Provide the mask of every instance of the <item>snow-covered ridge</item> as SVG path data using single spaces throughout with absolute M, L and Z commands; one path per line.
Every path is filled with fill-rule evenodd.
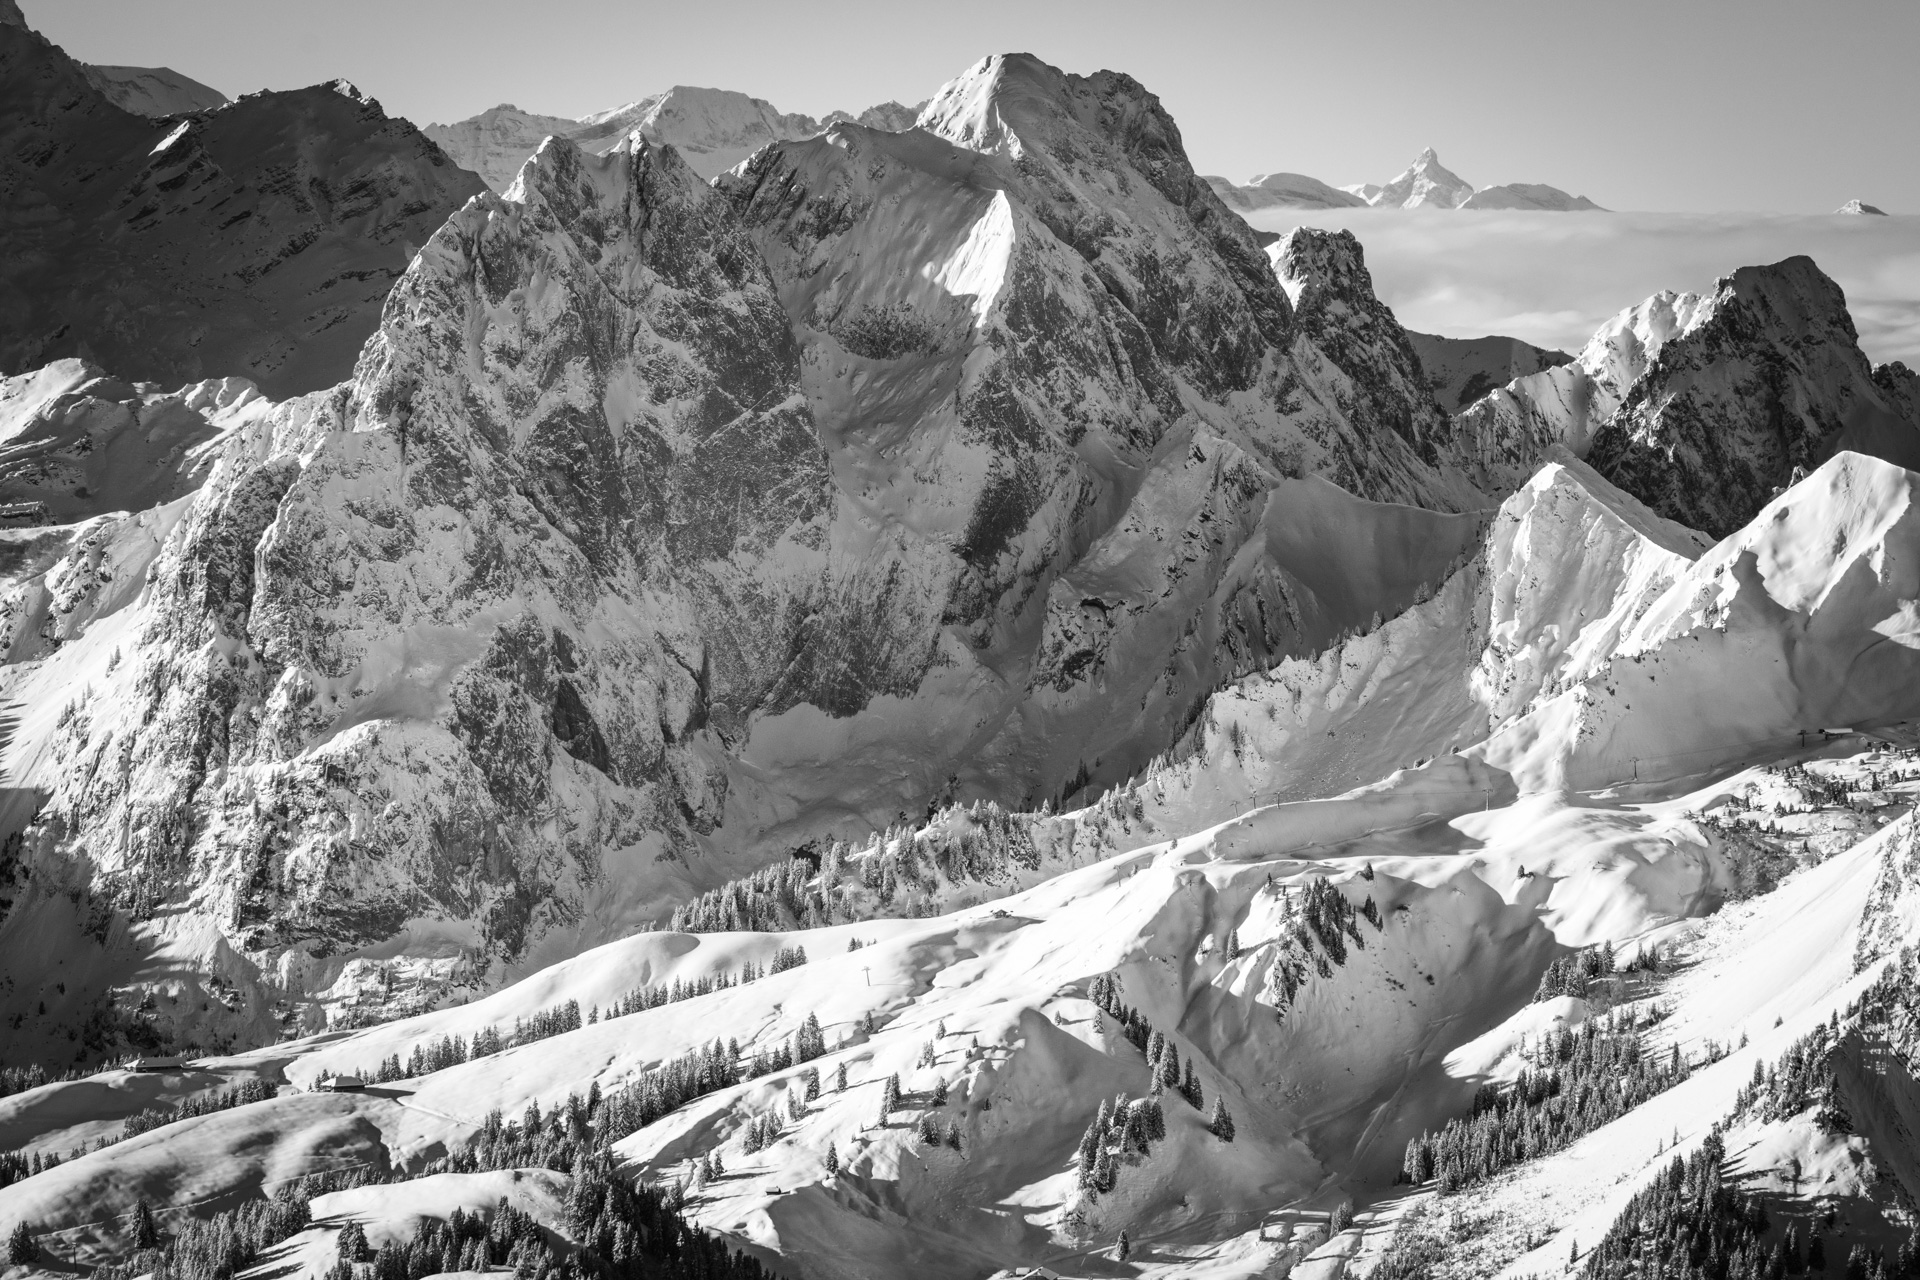
M 1207 178 L 1229 207 L 1246 212 L 1272 208 L 1319 209 L 1366 206 L 1390 208 L 1481 209 L 1557 211 L 1599 211 L 1600 205 L 1544 184 L 1516 183 L 1477 189 L 1442 165 L 1433 149 L 1427 147 L 1406 170 L 1385 184 L 1364 183 L 1335 187 L 1304 175 L 1289 173 L 1257 175 L 1242 186 L 1220 177 Z
M 809 138 L 842 119 L 893 132 L 912 127 L 917 109 L 889 101 L 854 115 L 836 110 L 818 121 L 806 115 L 780 112 L 763 100 L 730 90 L 678 86 L 625 105 L 573 119 L 533 114 L 506 103 L 459 122 L 427 125 L 423 131 L 463 167 L 479 175 L 495 192 L 504 192 L 545 137 L 566 137 L 590 152 L 603 152 L 635 132 L 650 142 L 673 144 L 697 175 L 709 179 L 730 169 L 769 142 Z

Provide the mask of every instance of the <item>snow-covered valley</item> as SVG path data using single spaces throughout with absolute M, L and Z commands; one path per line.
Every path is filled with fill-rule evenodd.
M 1240 188 L 1195 174 L 1176 123 L 1147 86 L 1008 53 L 970 66 L 921 104 L 810 119 L 736 92 L 679 88 L 576 120 L 503 108 L 419 131 L 345 82 L 231 101 L 165 68 L 86 67 L 0 2 L 8 242 L 0 381 L 0 1276 L 175 1280 L 801 1278 L 1774 1276 L 1805 1270 L 1903 1276 L 1920 1244 L 1920 1021 L 1920 377 L 1867 340 L 1825 258 L 1786 251 L 1614 292 L 1574 338 L 1406 319 L 1390 282 L 1417 255 L 1396 227 L 1613 226 L 1552 187 L 1472 188 L 1427 153 L 1391 184 L 1355 191 L 1279 173 Z M 1859 217 L 1845 233 L 1874 262 L 1903 220 Z M 165 243 L 166 272 L 113 267 Z

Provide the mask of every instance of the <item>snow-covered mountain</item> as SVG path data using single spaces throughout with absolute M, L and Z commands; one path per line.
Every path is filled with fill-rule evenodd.
M 1779 490 L 1839 450 L 1850 449 L 1907 466 L 1920 466 L 1920 417 L 1912 410 L 1911 374 L 1898 364 L 1875 371 L 1861 351 L 1841 290 L 1808 258 L 1792 258 L 1770 266 L 1745 268 L 1719 281 L 1713 294 L 1662 293 L 1622 312 L 1596 334 L 1572 363 L 1516 380 L 1460 414 L 1456 461 L 1481 483 L 1498 489 L 1530 472 L 1553 447 L 1566 447 L 1662 514 L 1708 532 L 1725 535 L 1746 522 Z
M 1348 207 L 1529 210 L 1542 211 L 1599 211 L 1601 207 L 1589 200 L 1543 184 L 1505 184 L 1479 190 L 1443 166 L 1432 148 L 1426 148 L 1406 170 L 1386 184 L 1360 183 L 1337 188 L 1305 175 L 1286 173 L 1257 175 L 1245 185 L 1236 185 L 1226 178 L 1211 177 L 1207 179 L 1226 204 L 1242 213 L 1274 208 L 1318 209 Z
M 1852 199 L 1835 211 L 1839 214 L 1858 215 L 1872 215 L 1885 216 L 1885 211 L 1875 206 L 1865 203 L 1858 199 Z
M 309 1019 L 354 953 L 415 936 L 463 937 L 440 982 L 622 932 L 686 891 L 795 845 L 865 830 L 953 793 L 1024 805 L 1127 777 L 1168 746 L 1217 683 L 1326 641 L 1428 588 L 1468 544 L 1483 497 L 1433 463 L 1448 428 L 1391 316 L 1370 299 L 1351 237 L 1297 238 L 1285 258 L 1298 313 L 1247 230 L 1186 167 L 1177 131 L 1150 94 L 1123 76 L 1072 78 L 1027 57 L 987 60 L 941 91 L 909 134 L 840 123 L 819 139 L 777 144 L 710 190 L 669 149 L 633 137 L 603 158 L 550 140 L 503 197 L 475 199 L 434 236 L 396 287 L 353 380 L 335 391 L 251 409 L 206 482 L 157 543 L 138 518 L 107 517 L 89 544 L 149 588 L 92 642 L 65 644 L 9 695 L 50 710 L 15 735 L 17 784 L 46 792 L 31 848 L 47 884 L 78 876 L 146 922 L 164 901 L 220 926 L 180 943 L 183 961 L 249 994 L 183 1018 L 192 1035 L 261 1035 L 279 990 L 303 993 L 283 1014 Z M 66 763 L 110 740 L 129 743 L 81 781 Z M 89 683 L 86 718 L 52 706 Z
M 1303 227 L 1264 245 L 1187 159 L 1177 125 L 1143 85 L 1010 54 L 970 66 L 916 114 L 754 140 L 693 99 L 545 137 L 500 191 L 471 190 L 416 247 L 342 381 L 287 396 L 235 374 L 168 387 L 77 356 L 0 379 L 0 1222 L 15 1273 L 223 1280 L 569 1274 L 584 1280 L 1065 1276 L 1621 1276 L 1643 1256 L 1783 1274 L 1813 1233 L 1838 1269 L 1897 1274 L 1920 1168 L 1910 1131 L 1920 897 L 1920 469 L 1920 376 L 1861 355 L 1841 292 L 1805 258 L 1736 271 L 1707 295 L 1663 293 L 1619 314 L 1579 354 L 1408 333 L 1379 298 L 1356 235 Z M 359 120 L 375 157 L 434 145 L 335 87 L 243 101 L 174 123 L 143 193 L 163 210 L 289 194 L 254 172 L 318 176 L 231 123 L 261 112 L 309 160 Z M 44 52 L 0 88 L 45 104 L 60 180 L 77 185 L 84 140 L 146 128 Z M 711 181 L 656 129 L 747 145 Z M 1448 198 L 1436 159 L 1405 198 Z
M 408 124 L 387 117 L 376 102 L 343 82 L 294 91 L 261 93 L 182 120 L 154 120 L 125 111 L 95 89 L 85 69 L 24 25 L 0 24 L 0 179 L 10 192 L 0 219 L 0 370 L 22 371 L 69 355 L 95 361 L 122 377 L 171 383 L 243 374 L 276 395 L 328 386 L 347 375 L 392 283 L 439 223 L 482 187 Z
M 543 140 L 551 135 L 570 139 L 590 153 L 603 153 L 636 131 L 649 142 L 673 145 L 689 168 L 706 180 L 730 169 L 770 142 L 809 138 L 842 119 L 892 132 L 911 128 L 918 109 L 891 102 L 872 107 L 856 116 L 837 111 L 820 120 L 800 114 L 778 112 L 771 104 L 736 91 L 678 86 L 626 105 L 575 119 L 536 115 L 505 104 L 454 124 L 429 124 L 424 131 L 463 167 L 480 175 L 495 192 L 504 192 Z
M 1410 167 L 1376 190 L 1364 186 L 1366 202 L 1377 207 L 1419 208 L 1423 207 L 1460 208 L 1474 192 L 1474 186 L 1442 166 L 1433 147 L 1424 148 Z

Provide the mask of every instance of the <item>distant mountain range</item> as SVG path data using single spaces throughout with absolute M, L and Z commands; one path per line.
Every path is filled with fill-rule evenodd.
M 1348 207 L 1454 208 L 1491 210 L 1602 211 L 1602 207 L 1583 196 L 1576 196 L 1546 184 L 1513 183 L 1478 189 L 1443 166 L 1433 148 L 1425 148 L 1413 164 L 1385 185 L 1366 183 L 1336 187 L 1304 175 L 1289 173 L 1258 174 L 1243 186 L 1218 176 L 1205 178 L 1227 205 L 1243 213 L 1268 208 L 1318 209 Z
M 847 120 L 894 133 L 912 127 L 919 109 L 891 101 L 855 114 L 835 111 L 818 120 L 804 114 L 779 112 L 770 103 L 737 91 L 677 86 L 626 105 L 574 119 L 534 114 L 507 103 L 453 124 L 429 124 L 424 132 L 462 166 L 478 174 L 495 192 L 504 192 L 545 138 L 555 136 L 569 139 L 590 153 L 605 153 L 635 131 L 651 143 L 672 143 L 692 170 L 705 180 L 727 171 L 769 143 L 811 138 L 835 122 Z

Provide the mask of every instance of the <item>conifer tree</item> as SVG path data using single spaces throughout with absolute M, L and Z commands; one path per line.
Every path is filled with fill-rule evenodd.
M 847 1087 L 846 1068 L 845 1063 L 843 1062 L 836 1066 L 834 1081 L 834 1089 L 836 1093 L 844 1093 Z
M 825 1170 L 829 1178 L 837 1176 L 841 1167 L 836 1146 L 830 1142 L 824 1160 Z
M 1131 1251 L 1130 1241 L 1127 1232 L 1123 1230 L 1119 1233 L 1116 1249 L 1116 1260 L 1125 1261 L 1129 1258 Z
M 899 1078 L 897 1073 L 889 1075 L 883 1084 L 879 1113 L 879 1124 L 884 1128 L 892 1111 L 898 1107 L 900 1094 Z
M 1824 1273 L 1826 1269 L 1825 1250 L 1822 1237 L 1815 1231 L 1810 1237 L 1806 1258 L 1806 1265 L 1808 1273 Z
M 136 1249 L 154 1249 L 160 1246 L 160 1236 L 151 1210 L 146 1201 L 142 1200 L 137 1205 L 134 1222 L 134 1244 Z
M 30 1265 L 36 1261 L 38 1252 L 35 1237 L 26 1222 L 19 1222 L 13 1229 L 9 1236 L 8 1247 L 8 1260 L 10 1265 Z
M 1241 948 L 1237 929 L 1232 929 L 1227 936 L 1225 954 L 1228 961 L 1237 960 L 1241 953 Z
M 1222 1098 L 1216 1097 L 1209 1128 L 1212 1133 L 1223 1142 L 1231 1143 L 1235 1136 L 1234 1122 Z

